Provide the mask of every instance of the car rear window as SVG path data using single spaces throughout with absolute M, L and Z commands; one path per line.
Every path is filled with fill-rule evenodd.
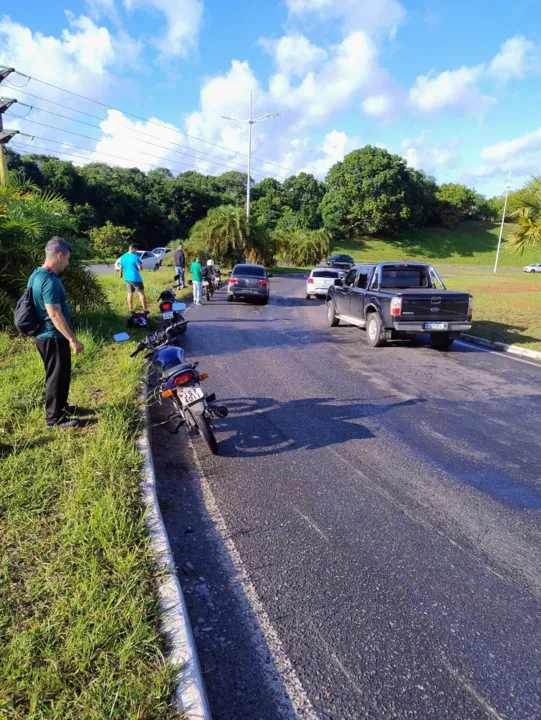
M 412 288 L 431 287 L 427 269 L 410 267 L 403 268 L 383 267 L 382 273 L 381 287 L 392 288 Z
M 315 270 L 311 273 L 313 277 L 332 278 L 337 278 L 339 274 L 337 271 L 327 270 Z
M 263 267 L 255 265 L 239 265 L 234 268 L 232 275 L 235 276 L 240 275 L 249 276 L 253 276 L 266 277 L 266 271 Z

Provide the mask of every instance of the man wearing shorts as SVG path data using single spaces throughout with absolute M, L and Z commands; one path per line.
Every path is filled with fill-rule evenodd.
M 130 312 L 133 312 L 133 293 L 137 292 L 144 311 L 148 313 L 143 281 L 140 272 L 143 268 L 139 255 L 137 253 L 138 247 L 130 244 L 129 251 L 121 256 L 120 261 L 120 277 L 125 280 L 127 287 L 127 303 Z

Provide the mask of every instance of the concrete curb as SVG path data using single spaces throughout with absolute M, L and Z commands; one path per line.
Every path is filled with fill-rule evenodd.
M 486 339 L 462 333 L 460 333 L 460 340 L 473 344 L 492 349 L 496 351 L 508 353 L 537 360 L 541 360 L 541 352 L 530 350 L 514 345 L 509 345 L 499 342 L 493 342 Z
M 157 498 L 155 473 L 150 440 L 148 407 L 145 403 L 143 414 L 145 429 L 138 439 L 137 446 L 143 459 L 141 488 L 146 509 L 145 519 L 159 572 L 158 585 L 162 623 L 162 630 L 171 645 L 168 660 L 180 668 L 176 680 L 175 700 L 180 710 L 188 720 L 212 720 L 187 609 L 178 577 L 170 545 Z M 145 381 L 145 392 L 148 385 Z

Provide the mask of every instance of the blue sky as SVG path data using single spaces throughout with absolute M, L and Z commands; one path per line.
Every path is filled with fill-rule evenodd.
M 489 195 L 499 193 L 510 170 L 517 186 L 541 168 L 541 121 L 538 113 L 541 72 L 541 4 L 532 0 L 428 2 L 421 0 L 295 0 L 223 3 L 218 0 L 82 0 L 68 2 L 29 0 L 8 5 L 8 13 L 0 18 L 0 64 L 11 65 L 34 79 L 12 74 L 10 80 L 19 90 L 2 85 L 0 92 L 35 108 L 19 106 L 3 122 L 27 134 L 16 141 L 79 162 L 98 160 L 145 169 L 165 165 L 177 173 L 192 167 L 215 174 L 244 167 L 247 142 L 245 127 L 222 119 L 222 114 L 246 118 L 249 91 L 253 91 L 255 116 L 278 111 L 280 116 L 254 127 L 254 179 L 272 175 L 279 179 L 304 169 L 323 177 L 331 165 L 353 149 L 370 142 L 405 156 L 409 164 L 434 175 L 441 182 L 464 182 Z M 123 110 L 118 113 L 45 84 L 41 80 Z M 78 109 L 96 116 L 92 119 L 77 113 Z M 154 122 L 138 121 L 129 112 Z M 95 128 L 82 125 L 77 119 L 92 123 Z

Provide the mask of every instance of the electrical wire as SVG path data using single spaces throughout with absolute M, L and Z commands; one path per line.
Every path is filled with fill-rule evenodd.
M 39 83 L 69 94 L 79 98 L 96 104 L 111 110 L 114 110 L 138 119 L 148 124 L 152 124 L 178 133 L 192 139 L 232 153 L 247 157 L 247 154 L 218 144 L 181 131 L 175 128 L 174 130 L 166 125 L 157 121 L 148 119 L 120 109 L 102 102 L 42 80 L 34 76 L 30 76 L 16 70 L 16 74 L 34 80 Z M 251 159 L 263 163 L 285 170 L 289 173 L 293 173 L 293 170 L 280 165 L 257 157 L 252 154 Z M 9 85 L 11 81 L 7 81 Z

